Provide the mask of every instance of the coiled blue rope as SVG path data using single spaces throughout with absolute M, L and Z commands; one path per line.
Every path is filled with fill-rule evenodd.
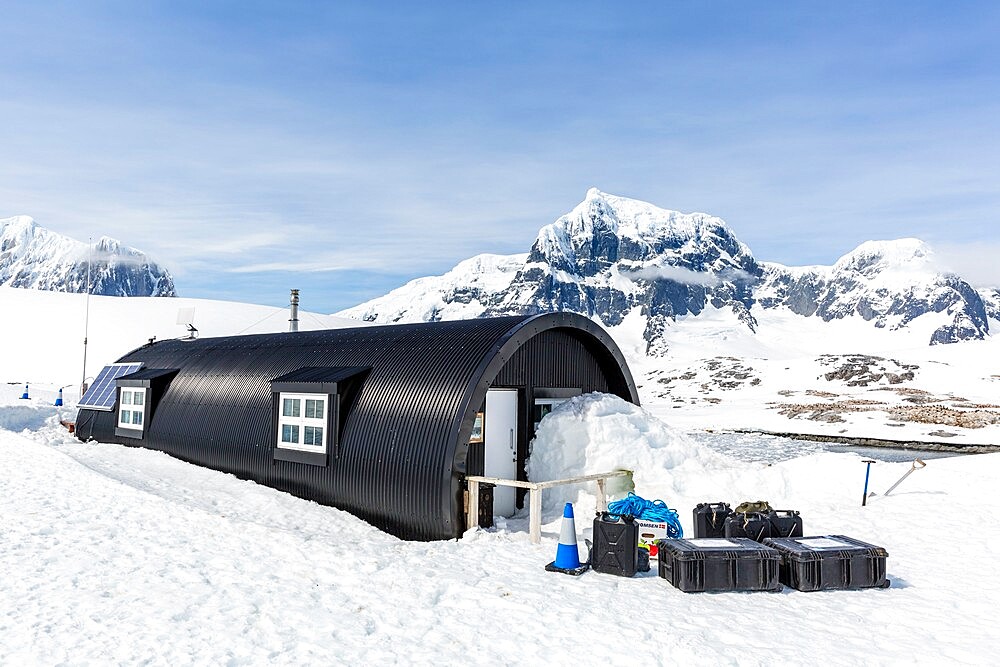
M 663 500 L 647 500 L 630 491 L 627 496 L 621 500 L 613 501 L 608 504 L 608 512 L 617 516 L 630 515 L 638 519 L 666 524 L 668 538 L 683 538 L 683 530 L 680 523 L 677 511 L 669 508 Z

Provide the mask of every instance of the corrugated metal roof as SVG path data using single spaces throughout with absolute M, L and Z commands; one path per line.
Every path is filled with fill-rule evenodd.
M 142 362 L 153 368 L 179 368 L 176 376 L 165 387 L 141 440 L 124 440 L 114 435 L 114 414 L 80 411 L 78 437 L 147 447 L 351 511 L 382 529 L 412 540 L 458 537 L 463 529 L 460 487 L 473 420 L 491 382 L 520 347 L 540 332 L 557 329 L 579 338 L 607 377 L 609 390 L 637 403 L 635 388 L 621 353 L 600 326 L 578 315 L 560 313 L 542 315 L 158 342 L 126 354 L 122 361 Z M 275 430 L 271 381 L 332 373 L 318 381 L 331 382 L 337 368 L 369 370 L 342 418 L 343 429 L 337 453 L 325 467 L 273 460 Z
M 349 366 L 345 367 L 339 366 L 337 367 L 304 367 L 275 378 L 273 382 L 339 382 L 369 370 L 370 367 Z
M 167 376 L 171 374 L 177 373 L 179 369 L 147 368 L 143 368 L 133 373 L 117 378 L 119 382 L 126 380 L 152 380 Z

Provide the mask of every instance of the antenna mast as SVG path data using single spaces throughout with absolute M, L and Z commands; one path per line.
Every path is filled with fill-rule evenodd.
M 87 351 L 89 328 L 89 305 L 91 289 L 91 274 L 92 252 L 92 237 L 88 237 L 87 269 L 86 299 L 85 314 L 85 334 L 83 344 L 83 372 L 81 384 L 81 398 L 86 393 L 87 387 L 86 377 Z

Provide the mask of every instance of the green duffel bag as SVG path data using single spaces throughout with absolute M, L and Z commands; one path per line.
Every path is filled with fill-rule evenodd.
M 738 505 L 732 512 L 742 514 L 755 513 L 761 513 L 766 514 L 773 511 L 770 505 L 767 501 L 760 500 L 756 502 L 746 501 Z

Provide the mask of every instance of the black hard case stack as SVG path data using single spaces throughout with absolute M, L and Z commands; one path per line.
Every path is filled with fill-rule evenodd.
M 726 519 L 733 513 L 728 503 L 720 502 L 716 503 L 700 503 L 693 509 L 693 538 L 715 538 L 725 536 L 724 527 Z
M 771 538 L 764 540 L 764 544 L 777 550 L 781 553 L 780 583 L 801 591 L 835 590 L 871 588 L 886 588 L 891 584 L 886 577 L 886 561 L 888 554 L 884 548 L 841 535 L 788 538 Z
M 764 591 L 777 591 L 782 587 L 779 581 L 779 565 L 781 557 L 778 551 L 746 538 L 714 538 L 696 539 L 671 539 L 659 541 L 659 575 L 683 592 Z

